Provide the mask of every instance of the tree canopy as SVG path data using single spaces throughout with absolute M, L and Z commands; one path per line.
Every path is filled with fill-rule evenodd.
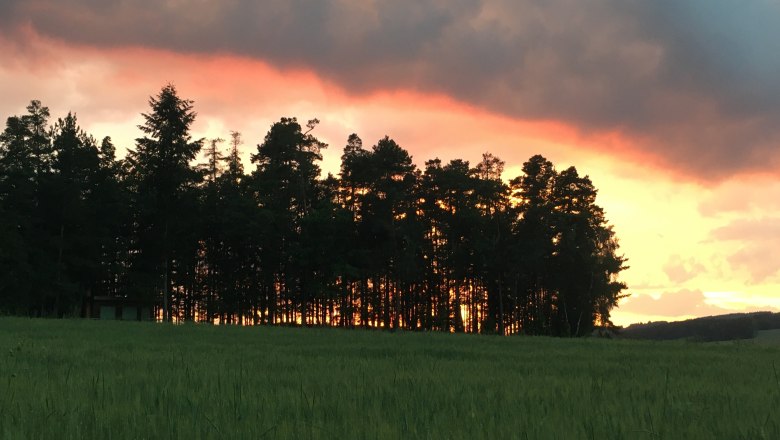
M 139 137 L 124 159 L 118 159 L 110 137 L 98 142 L 79 127 L 76 115 L 71 113 L 49 125 L 49 110 L 33 100 L 24 115 L 8 117 L 0 142 L 0 312 L 36 316 L 70 316 L 82 314 L 86 303 L 97 296 L 144 299 L 156 303 L 158 319 L 220 323 L 319 325 L 483 333 L 577 336 L 590 334 L 595 326 L 610 325 L 609 316 L 626 287 L 617 279 L 627 260 L 619 254 L 618 240 L 596 200 L 597 188 L 573 166 L 561 171 L 541 155 L 531 156 L 515 179 L 503 181 L 504 161 L 487 152 L 476 166 L 458 158 L 445 163 L 437 157 L 418 169 L 408 151 L 386 135 L 368 149 L 356 133 L 346 139 L 339 176 L 320 176 L 321 151 L 328 146 L 315 137 L 316 118 L 303 126 L 294 118 L 285 117 L 274 123 L 256 148 L 247 171 L 240 160 L 241 133 L 230 132 L 226 148 L 222 139 L 195 140 L 190 131 L 196 116 L 193 101 L 180 98 L 174 85 L 167 85 L 150 100 Z

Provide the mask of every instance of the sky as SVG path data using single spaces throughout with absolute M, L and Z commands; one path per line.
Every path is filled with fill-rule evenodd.
M 75 111 L 83 128 L 97 138 L 111 136 L 121 152 L 133 147 L 149 97 L 171 82 L 183 98 L 194 100 L 198 117 L 193 127 L 194 137 L 227 138 L 231 129 L 243 133 L 243 155 L 248 158 L 274 121 L 284 116 L 321 120 L 314 134 L 330 145 L 324 153 L 323 170 L 335 173 L 348 135 L 355 132 L 370 146 L 387 134 L 409 151 L 418 167 L 431 158 L 479 161 L 483 152 L 491 152 L 506 161 L 504 178 L 519 176 L 522 163 L 536 153 L 549 158 L 560 171 L 572 165 L 592 179 L 599 192 L 597 201 L 613 226 L 630 268 L 621 274 L 630 295 L 612 312 L 615 324 L 678 319 L 734 312 L 780 309 L 780 2 L 773 0 L 654 0 L 181 0 L 0 0 L 0 118 L 21 114 L 31 99 L 40 99 L 56 118 Z

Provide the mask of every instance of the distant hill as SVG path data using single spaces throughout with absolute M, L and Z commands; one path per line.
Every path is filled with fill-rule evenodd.
M 618 337 L 630 339 L 667 340 L 682 339 L 701 341 L 721 341 L 743 339 L 752 339 L 761 331 L 780 329 L 780 313 L 764 312 L 754 312 L 752 313 L 737 313 L 705 317 L 673 322 L 663 321 L 633 324 L 618 331 Z

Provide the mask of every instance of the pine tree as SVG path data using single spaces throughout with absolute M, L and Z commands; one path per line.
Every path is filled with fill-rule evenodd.
M 188 209 L 193 208 L 192 189 L 201 178 L 200 174 L 191 164 L 201 149 L 202 141 L 191 139 L 190 128 L 196 117 L 193 107 L 193 101 L 180 98 L 174 86 L 170 84 L 162 88 L 158 95 L 149 99 L 151 112 L 143 115 L 145 123 L 139 126 L 144 135 L 136 140 L 136 148 L 128 153 L 128 159 L 134 192 L 135 228 L 135 244 L 138 254 L 134 262 L 135 283 L 143 290 L 135 293 L 147 297 L 156 290 L 162 299 L 164 320 L 171 320 L 172 273 L 185 273 L 184 267 L 176 267 L 176 256 L 183 265 L 185 255 L 191 248 L 181 241 L 188 235 L 183 228 L 189 220 Z

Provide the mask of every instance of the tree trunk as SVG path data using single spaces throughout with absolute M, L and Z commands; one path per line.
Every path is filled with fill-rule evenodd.
M 504 311 L 503 296 L 503 292 L 502 277 L 499 275 L 498 286 L 499 311 L 499 330 L 501 335 L 505 335 L 504 322 Z
M 461 309 L 460 290 L 461 292 L 460 282 L 456 281 L 453 288 L 454 294 L 454 323 L 454 331 L 460 333 L 464 331 L 463 317 L 462 316 Z
M 167 251 L 164 259 L 163 282 L 162 290 L 163 298 L 163 322 L 170 322 L 169 300 L 168 283 L 168 264 Z
M 64 242 L 64 237 L 65 227 L 64 223 L 61 223 L 59 238 L 58 248 L 57 269 L 56 282 L 57 280 L 57 290 L 55 302 L 55 311 L 56 317 L 60 318 L 60 309 L 62 289 L 62 265 Z

